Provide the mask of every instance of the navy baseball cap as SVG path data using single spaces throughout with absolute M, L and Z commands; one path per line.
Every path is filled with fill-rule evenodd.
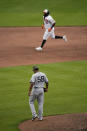
M 33 66 L 33 72 L 35 70 L 39 70 L 38 66 Z

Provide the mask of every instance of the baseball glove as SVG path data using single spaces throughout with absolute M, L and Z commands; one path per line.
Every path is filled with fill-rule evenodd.
M 47 88 L 44 88 L 44 92 L 47 92 Z

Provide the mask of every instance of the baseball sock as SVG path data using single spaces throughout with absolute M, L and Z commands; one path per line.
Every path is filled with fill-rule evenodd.
M 63 36 L 55 36 L 55 39 L 63 39 Z
M 43 47 L 46 42 L 46 40 L 43 40 L 41 46 L 42 49 Z

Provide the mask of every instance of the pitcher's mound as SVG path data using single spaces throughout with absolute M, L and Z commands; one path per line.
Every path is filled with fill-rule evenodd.
M 36 121 L 34 121 L 28 120 L 24 122 L 19 125 L 19 129 L 22 131 L 87 131 L 87 113 L 83 113 L 85 114 L 70 114 L 60 115 L 52 116 L 44 117 L 43 121 L 34 120 Z

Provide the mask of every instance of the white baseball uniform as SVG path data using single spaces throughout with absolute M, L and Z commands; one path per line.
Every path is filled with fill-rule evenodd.
M 51 17 L 53 16 L 48 15 L 47 17 L 46 15 L 45 19 L 43 15 L 44 25 L 45 29 L 46 29 L 44 34 L 43 39 L 46 40 L 50 37 L 53 38 L 55 38 L 54 30 L 54 26 L 50 32 L 48 32 L 48 29 L 52 27 L 52 26 L 55 22 L 55 20 Z
M 46 83 L 48 83 L 48 80 L 45 74 L 41 72 L 36 72 L 38 73 L 33 74 L 30 80 L 30 84 L 31 83 L 35 84 L 33 86 L 29 100 L 30 108 L 33 116 L 37 115 L 36 114 L 36 111 L 34 106 L 34 102 L 36 98 L 37 99 L 38 105 L 38 109 L 39 107 L 38 112 L 38 117 L 41 118 L 43 113 L 43 109 L 44 97 L 44 90 L 43 90 L 45 82 Z

